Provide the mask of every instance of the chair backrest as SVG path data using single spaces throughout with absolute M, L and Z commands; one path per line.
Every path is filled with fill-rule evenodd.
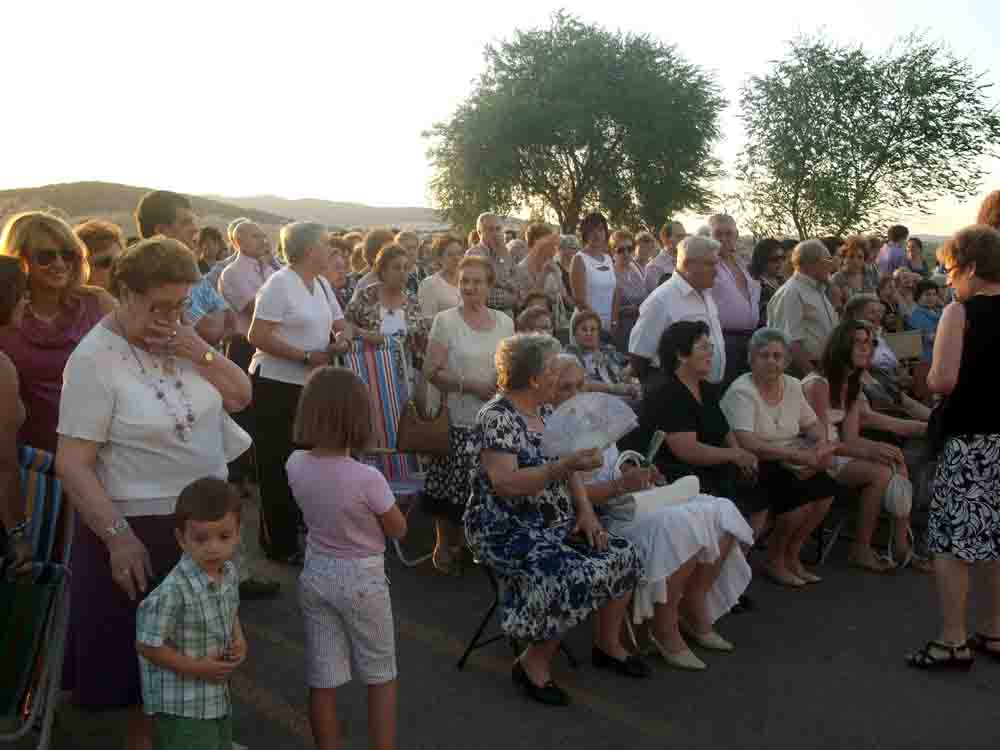
M 62 484 L 55 474 L 55 458 L 53 454 L 27 446 L 20 446 L 19 451 L 19 464 L 22 489 L 25 501 L 25 513 L 29 521 L 29 534 L 37 562 L 51 562 L 68 563 L 72 542 L 72 509 L 64 500 Z

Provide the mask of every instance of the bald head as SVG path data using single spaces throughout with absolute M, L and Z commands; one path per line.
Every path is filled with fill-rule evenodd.
M 234 246 L 240 254 L 251 258 L 258 259 L 269 253 L 271 249 L 269 237 L 255 222 L 247 220 L 240 223 L 233 229 L 233 242 Z
M 830 253 L 825 244 L 820 239 L 807 239 L 797 244 L 792 253 L 792 264 L 797 272 L 821 282 L 828 280 L 831 269 L 831 258 Z

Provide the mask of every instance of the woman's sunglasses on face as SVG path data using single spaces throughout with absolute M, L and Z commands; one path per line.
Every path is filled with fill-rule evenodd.
M 80 257 L 78 253 L 69 249 L 56 250 L 52 249 L 44 249 L 31 252 L 30 257 L 32 262 L 40 266 L 45 267 L 52 265 L 55 261 L 57 257 L 61 258 L 64 264 L 69 265 L 73 265 L 77 263 Z

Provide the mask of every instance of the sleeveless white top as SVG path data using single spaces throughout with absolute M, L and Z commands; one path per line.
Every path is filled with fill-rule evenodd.
M 605 253 L 601 260 L 596 260 L 585 252 L 581 251 L 578 255 L 584 262 L 586 269 L 586 294 L 589 307 L 600 316 L 605 331 L 610 331 L 614 295 L 617 285 L 617 279 L 611 257 Z

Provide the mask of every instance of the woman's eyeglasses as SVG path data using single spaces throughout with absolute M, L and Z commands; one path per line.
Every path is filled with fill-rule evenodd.
M 189 296 L 177 303 L 154 303 L 150 305 L 150 312 L 155 315 L 164 316 L 179 316 L 189 310 L 192 304 L 192 298 Z
M 73 265 L 79 262 L 80 254 L 70 249 L 53 250 L 55 249 L 44 249 L 31 252 L 30 256 L 32 262 L 40 266 L 45 267 L 52 265 L 55 261 L 57 257 L 61 258 L 64 264 L 69 265 Z

